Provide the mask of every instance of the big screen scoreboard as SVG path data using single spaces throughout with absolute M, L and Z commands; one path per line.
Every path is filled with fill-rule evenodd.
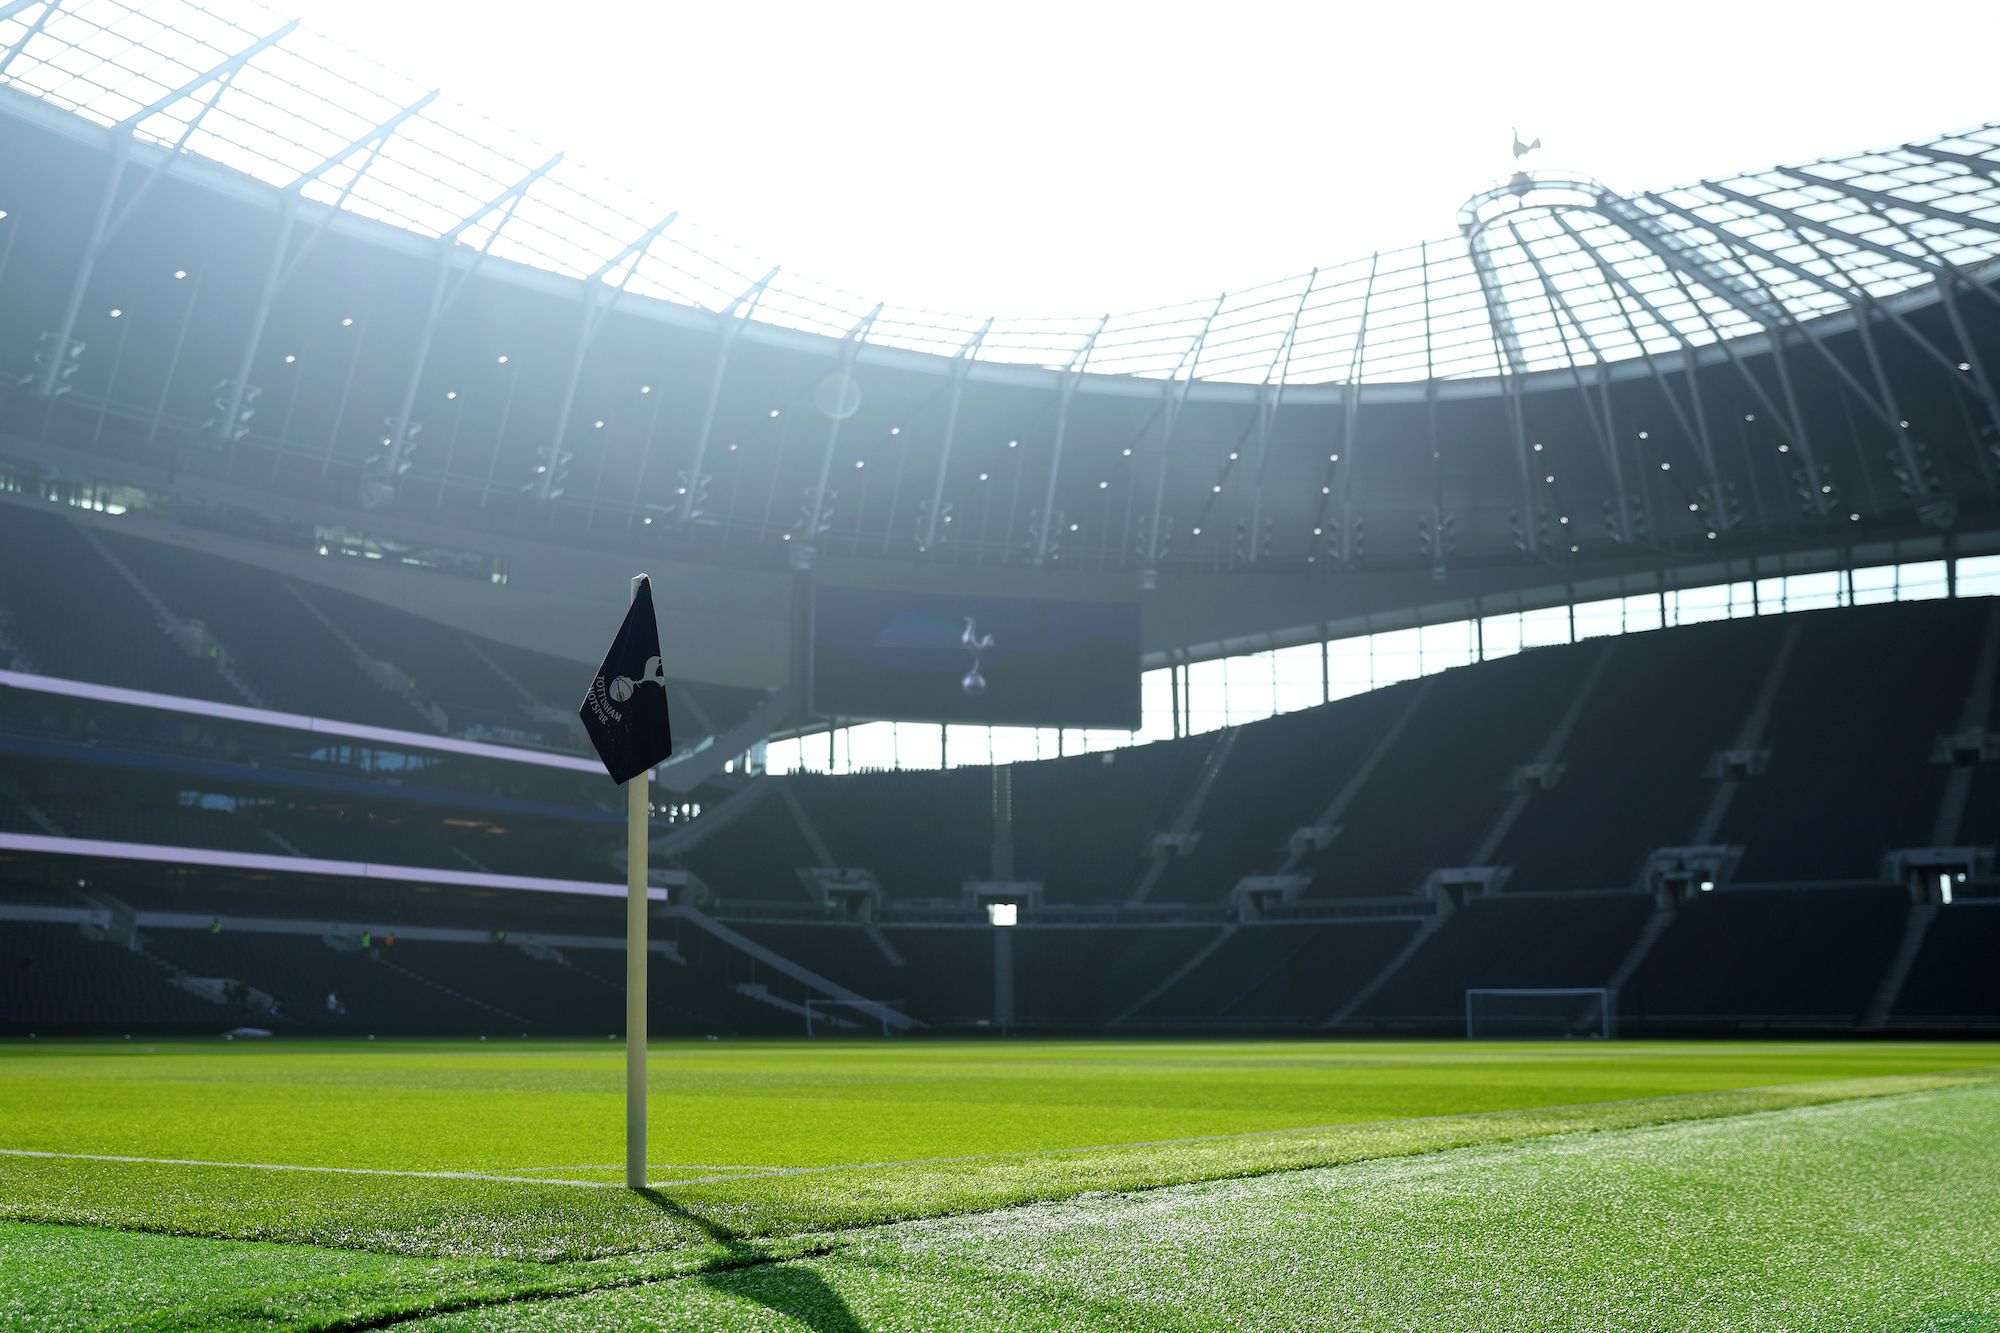
M 954 723 L 1136 729 L 1140 724 L 1140 609 L 1137 600 L 1080 600 L 856 587 L 822 583 L 814 587 L 810 663 L 812 711 L 837 718 Z

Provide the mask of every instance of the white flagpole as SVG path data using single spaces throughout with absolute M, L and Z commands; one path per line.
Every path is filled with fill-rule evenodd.
M 647 899 L 648 816 L 650 770 L 636 775 L 627 782 L 627 829 L 626 1068 L 626 1159 L 625 1182 L 628 1188 L 643 1188 L 646 1183 L 647 944 L 648 940 Z M 632 596 L 635 601 L 644 578 L 632 579 Z

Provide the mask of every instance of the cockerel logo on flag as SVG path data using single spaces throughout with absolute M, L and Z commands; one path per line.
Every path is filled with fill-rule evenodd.
M 668 704 L 659 638 L 649 579 L 642 575 L 635 579 L 634 593 L 624 620 L 578 712 L 587 733 L 610 777 L 621 785 L 667 759 L 672 751 Z

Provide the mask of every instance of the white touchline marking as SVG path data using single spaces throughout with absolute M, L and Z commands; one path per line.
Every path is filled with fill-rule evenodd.
M 139 1164 L 175 1165 L 288 1172 L 322 1173 L 432 1179 L 465 1180 L 599 1188 L 625 1188 L 621 1183 L 451 1171 L 430 1171 L 309 1165 L 236 1162 L 148 1157 L 131 1155 L 92 1154 L 6 1148 L 0 1148 L 0 1156 Z

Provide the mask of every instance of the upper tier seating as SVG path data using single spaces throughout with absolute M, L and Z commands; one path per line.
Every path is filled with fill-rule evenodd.
M 192 658 L 165 634 L 153 610 L 127 580 L 98 555 L 69 516 L 8 503 L 0 508 L 0 609 L 10 614 L 10 635 L 37 672 L 135 689 L 239 703 L 243 701 L 209 661 Z
M 1409 706 L 1414 685 L 1389 688 L 1332 706 L 1309 709 L 1240 727 L 1228 756 L 1205 798 L 1192 830 L 1200 836 L 1188 855 L 1170 860 L 1152 897 L 1158 901 L 1216 901 L 1244 874 L 1276 871 L 1285 860 L 1292 832 L 1315 821 Z
M 527 733 L 570 748 L 584 748 L 580 726 L 536 716 L 531 704 L 573 715 L 589 681 L 587 665 L 494 642 L 472 645 L 466 634 L 420 616 L 215 554 L 116 530 L 115 522 L 0 501 L 0 613 L 20 652 L 37 673 L 241 705 L 247 701 L 210 659 L 193 657 L 168 636 L 152 606 L 92 543 L 93 537 L 177 618 L 204 626 L 244 682 L 269 706 L 282 711 L 419 732 L 435 730 L 424 705 L 441 707 L 454 735 L 474 729 Z M 671 682 L 678 738 L 691 739 L 742 718 L 762 696 L 762 691 Z M 415 703 L 365 675 L 341 637 L 406 673 Z
M 1010 777 L 1015 873 L 1019 879 L 1043 882 L 1049 901 L 1103 903 L 1128 900 L 1144 871 L 1148 839 L 1171 824 L 1217 739 L 1211 735 L 1120 750 L 1011 766 Z
M 864 866 L 874 871 L 887 893 L 900 898 L 956 899 L 963 879 L 986 877 L 990 861 L 992 818 L 992 770 L 969 768 L 937 772 L 870 773 L 834 779 L 803 774 L 790 784 L 810 820 L 842 866 Z
M 1496 862 L 1514 867 L 1512 886 L 1525 890 L 1622 887 L 1636 885 L 1646 851 L 1688 842 L 1716 786 L 1703 772 L 1714 754 L 1732 744 L 1776 652 L 1784 624 L 1772 618 L 1697 625 L 1640 635 L 1614 646 L 1615 658 L 1585 702 L 1559 759 L 1563 769 L 1553 787 L 1534 792 L 1499 847 Z
M 1973 663 L 1991 600 L 1971 599 L 1959 602 L 1889 604 L 1807 614 L 1799 618 L 1801 634 L 1779 692 L 1764 741 L 1771 754 L 1765 774 L 1744 782 L 1721 825 L 1720 839 L 1746 848 L 1737 879 L 1760 882 L 1871 878 L 1881 873 L 1883 855 L 1896 848 L 1928 845 L 1947 770 L 1930 762 L 1934 739 L 1954 728 L 1970 685 Z
M 1315 896 L 1370 896 L 1414 891 L 1435 868 L 1465 865 L 1504 807 L 1508 776 L 1532 759 L 1584 681 L 1596 657 L 1613 648 L 1609 643 L 1592 642 L 1560 649 L 1539 649 L 1397 687 L 1423 693 L 1409 724 L 1342 816 L 1332 844 L 1311 858 Z

